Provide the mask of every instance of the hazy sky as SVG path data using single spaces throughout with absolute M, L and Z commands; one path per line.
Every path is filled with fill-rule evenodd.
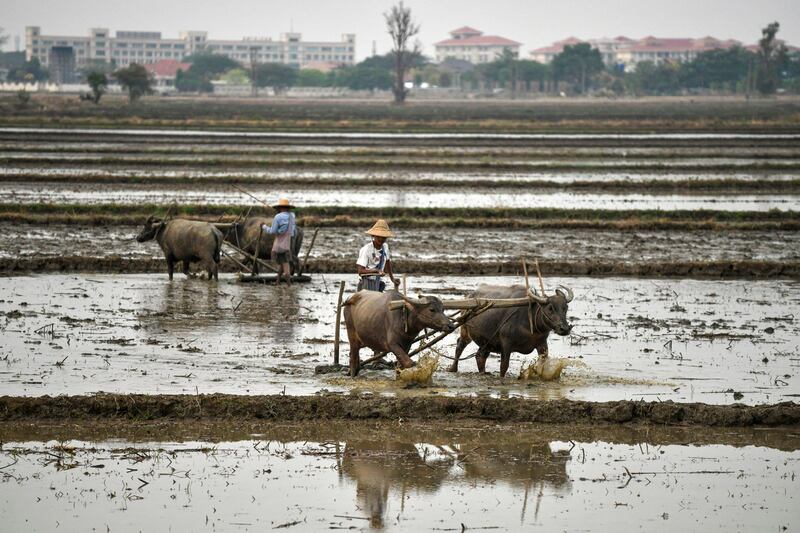
M 775 19 L 781 23 L 780 37 L 800 47 L 800 0 L 570 0 L 552 1 L 530 0 L 405 0 L 421 27 L 419 38 L 426 54 L 433 55 L 433 42 L 447 38 L 450 30 L 467 24 L 490 34 L 501 35 L 524 43 L 520 54 L 525 58 L 529 50 L 572 35 L 583 38 L 624 35 L 634 38 L 646 36 L 699 37 L 709 35 L 752 43 L 757 41 L 762 27 Z M 240 38 L 244 36 L 269 36 L 275 38 L 293 28 L 308 40 L 338 40 L 342 33 L 355 33 L 357 37 L 357 59 L 370 56 L 374 40 L 379 54 L 386 52 L 390 46 L 382 15 L 395 2 L 390 0 L 74 0 L 0 0 L 0 26 L 9 37 L 5 50 L 14 50 L 14 35 L 20 35 L 20 47 L 24 50 L 24 27 L 38 24 L 44 34 L 86 35 L 90 27 L 108 27 L 111 31 L 122 30 L 160 31 L 164 37 L 176 37 L 181 30 L 207 30 L 210 38 Z

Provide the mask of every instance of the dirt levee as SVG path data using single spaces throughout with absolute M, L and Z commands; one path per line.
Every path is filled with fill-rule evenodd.
M 267 419 L 276 421 L 398 419 L 418 420 L 475 419 L 507 422 L 615 424 L 620 423 L 643 423 L 741 427 L 757 425 L 784 426 L 800 424 L 800 405 L 792 402 L 756 406 L 634 401 L 592 402 L 563 400 L 540 401 L 517 398 L 504 399 L 452 397 L 446 398 L 392 398 L 336 395 L 294 396 L 275 395 L 249 396 L 216 394 L 210 395 L 121 395 L 100 394 L 89 396 L 0 397 L 0 420 L 98 418 L 145 420 L 172 419 Z

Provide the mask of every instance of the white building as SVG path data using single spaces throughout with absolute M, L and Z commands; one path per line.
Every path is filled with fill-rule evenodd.
M 435 43 L 436 61 L 440 63 L 448 58 L 452 58 L 469 61 L 474 64 L 487 63 L 494 61 L 502 56 L 504 50 L 508 49 L 517 57 L 521 43 L 499 36 L 485 35 L 480 31 L 470 27 L 463 27 L 450 32 L 452 38 Z
M 355 34 L 343 34 L 340 42 L 303 42 L 300 33 L 283 33 L 280 40 L 273 41 L 269 38 L 247 38 L 240 40 L 209 40 L 206 31 L 183 31 L 178 39 L 163 39 L 160 32 L 128 31 L 117 31 L 113 37 L 107 28 L 93 28 L 87 37 L 43 35 L 39 26 L 26 27 L 26 60 L 37 58 L 43 66 L 49 66 L 51 47 L 73 47 L 76 67 L 81 68 L 94 61 L 103 62 L 112 62 L 120 68 L 133 63 L 144 64 L 167 60 L 181 61 L 188 56 L 200 51 L 206 51 L 227 56 L 243 64 L 248 64 L 253 60 L 259 63 L 274 62 L 300 67 L 312 62 L 328 62 L 347 65 L 355 64 Z
M 737 45 L 741 46 L 741 42 L 734 40 L 720 40 L 710 36 L 698 39 L 686 38 L 658 38 L 650 36 L 637 40 L 622 36 L 612 38 L 605 38 L 584 40 L 572 37 L 556 42 L 549 46 L 536 49 L 530 52 L 530 58 L 541 63 L 550 63 L 556 55 L 560 54 L 566 46 L 586 42 L 601 52 L 604 62 L 608 65 L 623 65 L 626 70 L 632 71 L 639 62 L 648 61 L 658 64 L 665 62 L 686 62 L 695 59 L 699 53 L 716 49 L 726 49 Z

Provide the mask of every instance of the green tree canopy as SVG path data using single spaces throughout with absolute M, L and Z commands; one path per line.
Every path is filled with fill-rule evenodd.
M 272 87 L 276 93 L 282 92 L 296 84 L 298 73 L 297 69 L 290 66 L 278 63 L 266 63 L 257 65 L 256 70 L 256 84 L 260 87 Z
M 228 71 L 241 68 L 240 64 L 226 56 L 219 55 L 208 53 L 200 53 L 188 57 L 185 61 L 191 63 L 191 66 L 187 72 L 179 71 L 176 77 L 176 87 L 179 91 L 186 92 L 213 92 L 213 87 L 211 81 L 219 78 Z
M 104 72 L 92 71 L 87 76 L 87 80 L 92 92 L 92 101 L 96 104 L 98 104 L 102 96 L 105 92 L 108 84 L 108 79 Z
M 49 72 L 40 65 L 38 58 L 34 58 L 26 62 L 21 66 L 10 70 L 8 76 L 9 81 L 25 83 L 44 81 L 49 78 Z
M 757 54 L 758 60 L 758 66 L 756 76 L 756 85 L 759 91 L 763 94 L 772 94 L 776 92 L 780 79 L 780 70 L 785 64 L 787 56 L 786 48 L 776 37 L 780 27 L 779 22 L 773 22 L 762 30 L 762 37 L 759 42 L 759 46 Z
M 681 65 L 681 82 L 683 86 L 691 88 L 708 88 L 726 85 L 733 87 L 747 77 L 753 55 L 742 47 L 737 46 L 727 49 L 718 49 L 706 51 L 699 54 L 693 61 Z
M 129 101 L 133 102 L 145 95 L 153 93 L 149 76 L 147 70 L 141 65 L 133 63 L 126 68 L 118 70 L 113 74 L 124 90 L 128 91 Z
M 579 43 L 574 45 L 567 45 L 562 52 L 555 56 L 552 62 L 552 71 L 555 78 L 560 81 L 565 81 L 571 84 L 574 91 L 584 93 L 591 84 L 592 78 L 598 73 L 604 71 L 604 64 L 600 52 L 588 43 Z
M 314 69 L 303 69 L 298 72 L 296 85 L 303 87 L 321 87 L 330 85 L 330 81 L 328 75 L 324 72 Z

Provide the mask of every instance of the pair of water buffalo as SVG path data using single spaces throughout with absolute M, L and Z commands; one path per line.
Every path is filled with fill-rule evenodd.
M 496 299 L 530 298 L 528 306 L 491 309 L 473 317 L 462 325 L 453 363 L 449 370 L 455 372 L 464 349 L 473 341 L 478 345 L 477 362 L 478 370 L 483 373 L 489 353 L 499 353 L 501 358 L 500 376 L 506 376 L 512 351 L 529 355 L 535 348 L 542 358 L 548 355 L 547 339 L 551 330 L 562 336 L 568 335 L 572 328 L 567 319 L 568 304 L 573 300 L 573 292 L 564 286 L 565 292 L 559 289 L 552 296 L 540 296 L 521 285 L 507 287 L 482 285 L 470 296 L 475 298 Z M 360 366 L 359 352 L 364 346 L 377 351 L 394 353 L 403 369 L 413 365 L 408 353 L 416 337 L 426 328 L 450 333 L 455 329 L 455 324 L 444 312 L 444 306 L 439 298 L 428 296 L 414 300 L 394 291 L 383 292 L 359 291 L 345 302 L 344 314 L 350 347 L 350 376 L 357 376 Z M 390 309 L 390 302 L 401 301 L 407 312 Z
M 173 280 L 174 264 L 182 261 L 184 274 L 188 275 L 190 262 L 199 262 L 208 275 L 208 279 L 218 279 L 218 268 L 223 241 L 228 241 L 248 253 L 261 259 L 269 259 L 274 239 L 273 235 L 261 231 L 262 224 L 271 225 L 271 218 L 251 217 L 242 222 L 230 224 L 214 224 L 206 222 L 180 219 L 163 220 L 150 215 L 136 239 L 139 243 L 153 239 L 157 241 L 164 254 L 167 263 L 169 278 Z M 302 244 L 303 236 L 302 228 L 297 227 L 297 237 L 293 241 L 292 268 L 293 272 L 300 268 L 297 259 Z M 253 267 L 253 273 L 258 275 L 259 265 L 256 261 Z

